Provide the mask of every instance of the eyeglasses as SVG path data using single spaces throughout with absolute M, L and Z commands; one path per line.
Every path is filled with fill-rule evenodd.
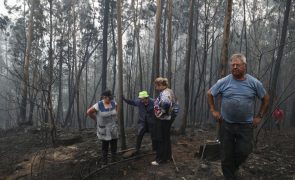
M 239 68 L 245 64 L 231 64 L 231 67 L 235 67 Z

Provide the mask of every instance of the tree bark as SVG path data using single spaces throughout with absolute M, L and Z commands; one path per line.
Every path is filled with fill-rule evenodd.
M 108 37 L 108 30 L 109 12 L 109 6 L 110 0 L 105 0 L 104 3 L 104 20 L 103 35 L 103 39 L 102 60 L 102 92 L 106 90 L 107 86 L 107 59 L 108 45 L 107 47 L 108 41 L 107 43 Z
M 116 87 L 117 67 L 117 60 L 116 58 L 117 54 L 117 50 L 115 38 L 115 30 L 114 23 L 115 19 L 113 15 L 114 15 L 114 8 L 115 7 L 111 6 L 111 28 L 112 34 L 113 50 L 112 54 L 113 56 L 113 63 L 114 61 L 113 68 L 113 78 L 114 76 L 113 80 L 112 91 L 113 91 L 112 93 L 114 94 L 114 91 Z
M 62 90 L 63 82 L 62 84 L 63 69 L 62 64 L 63 66 L 63 33 L 61 37 L 59 56 L 58 77 L 58 97 L 57 114 L 56 119 L 57 123 L 61 123 L 63 119 L 63 103 L 62 99 L 63 95 Z
M 123 98 L 122 100 L 123 94 L 123 66 L 122 47 L 122 34 L 121 15 L 121 0 L 117 0 L 117 16 L 118 34 L 118 63 L 119 89 L 119 95 L 118 112 L 118 116 L 120 123 L 121 142 L 121 147 L 123 150 L 126 149 L 126 140 L 124 127 L 124 123 L 123 104 Z
M 168 81 L 171 87 L 172 87 L 172 83 L 171 85 L 172 79 L 172 51 L 173 47 L 172 40 L 172 18 L 173 6 L 173 2 L 172 0 L 168 0 L 168 30 L 167 39 L 168 47 L 167 56 L 168 58 L 167 62 L 168 66 L 167 71 L 167 75 Z
M 72 32 L 73 44 L 73 59 L 74 65 L 73 63 L 74 69 L 74 76 L 76 84 L 75 88 L 76 92 L 75 96 L 76 98 L 76 113 L 77 117 L 78 129 L 81 130 L 82 128 L 82 122 L 80 116 L 80 80 L 77 80 L 78 69 L 80 68 L 77 59 L 77 38 L 76 40 L 77 29 L 76 25 L 77 17 L 75 5 L 73 5 L 73 25 L 74 27 Z M 85 53 L 86 55 L 86 52 Z
M 276 91 L 279 74 L 281 63 L 282 57 L 283 59 L 283 53 L 287 35 L 287 29 L 289 22 L 288 23 L 290 11 L 291 5 L 291 1 L 293 0 L 287 0 L 286 3 L 286 8 L 284 13 L 284 17 L 280 42 L 278 50 L 277 59 L 276 59 L 272 77 L 273 77 L 271 83 L 270 88 L 271 86 L 270 95 L 270 106 L 269 111 L 272 112 L 272 107 L 274 107 L 274 100 L 276 97 Z
M 20 115 L 20 122 L 17 122 L 20 124 L 25 123 L 26 119 L 27 98 L 28 94 L 29 76 L 29 68 L 30 62 L 31 50 L 33 38 L 33 23 L 35 6 L 36 2 L 33 1 L 35 0 L 31 0 L 31 7 L 30 12 L 29 23 L 26 41 L 27 39 L 26 45 L 25 58 L 23 74 L 23 80 L 21 83 L 21 96 Z
M 162 55 L 161 53 L 162 56 L 161 61 L 162 59 L 161 66 L 161 76 L 164 77 L 165 73 L 165 66 L 166 50 L 166 30 L 167 22 L 166 24 L 167 20 L 167 5 L 166 5 L 163 17 L 164 17 L 163 22 L 163 27 L 164 25 L 163 29 L 162 34 L 160 39 L 162 39 L 162 53 L 161 51 Z M 162 1 L 162 6 L 163 8 L 164 1 Z
M 230 26 L 232 11 L 232 5 L 233 1 L 232 0 L 228 0 L 227 3 L 227 8 L 224 21 L 224 29 L 223 36 L 222 49 L 221 56 L 220 73 L 220 77 L 225 77 L 226 73 L 227 75 L 228 63 L 228 52 L 229 40 L 230 30 Z
M 292 111 L 291 115 L 292 119 L 291 117 L 290 120 L 291 127 L 295 127 L 295 118 L 294 120 L 295 114 L 295 100 L 293 100 L 292 105 L 292 109 L 291 113 Z
M 192 33 L 193 27 L 194 8 L 194 0 L 191 0 L 190 3 L 190 13 L 189 22 L 188 37 L 188 41 L 186 55 L 186 62 L 185 71 L 184 90 L 185 101 L 183 110 L 184 110 L 183 116 L 182 118 L 182 122 L 179 130 L 181 134 L 185 134 L 185 132 L 187 125 L 187 120 L 189 105 L 190 94 L 189 85 L 190 64 L 191 52 Z
M 152 96 L 155 95 L 156 97 L 156 94 L 153 83 L 154 83 L 155 78 L 159 76 L 160 70 L 160 39 L 161 15 L 161 0 L 157 0 L 156 20 L 155 35 L 154 49 L 153 58 L 153 63 L 151 79 L 151 86 L 150 90 L 154 93 L 150 92 Z
M 50 130 L 51 138 L 53 145 L 55 145 L 56 135 L 56 130 L 55 123 L 53 115 L 52 97 L 52 93 L 53 75 L 53 66 L 54 62 L 53 57 L 53 34 L 52 15 L 53 12 L 52 7 L 52 0 L 49 0 L 50 10 L 50 24 L 49 45 L 49 55 L 48 62 L 49 60 L 48 75 L 49 80 L 48 83 L 48 87 L 47 106 L 47 111 L 50 124 Z

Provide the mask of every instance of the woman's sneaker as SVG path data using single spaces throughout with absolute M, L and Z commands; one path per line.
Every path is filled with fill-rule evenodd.
M 151 165 L 155 166 L 159 166 L 160 165 L 157 161 L 153 161 L 152 160 Z

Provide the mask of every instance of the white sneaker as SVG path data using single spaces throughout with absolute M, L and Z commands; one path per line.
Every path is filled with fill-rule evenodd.
M 159 163 L 157 161 L 153 161 L 152 160 L 151 165 L 155 166 L 159 166 Z

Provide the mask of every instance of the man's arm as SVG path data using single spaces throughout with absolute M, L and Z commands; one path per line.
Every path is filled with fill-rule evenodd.
M 260 123 L 262 118 L 267 110 L 269 103 L 270 98 L 268 94 L 266 94 L 262 99 L 261 106 L 260 106 L 258 115 L 253 119 L 253 125 L 256 126 Z
M 216 120 L 221 120 L 221 116 L 220 112 L 216 111 L 215 109 L 214 98 L 210 90 L 208 90 L 207 94 L 209 107 L 211 112 L 213 116 Z

